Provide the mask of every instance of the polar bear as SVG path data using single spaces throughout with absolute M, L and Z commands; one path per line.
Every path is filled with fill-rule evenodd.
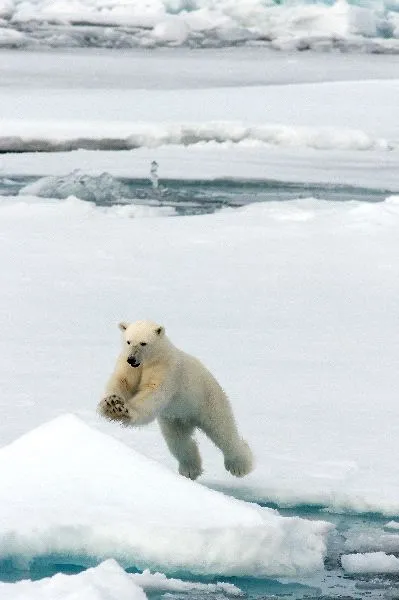
M 194 480 L 202 474 L 201 456 L 192 434 L 196 428 L 201 429 L 223 453 L 225 469 L 237 477 L 243 477 L 253 469 L 253 457 L 247 442 L 240 437 L 228 398 L 217 381 L 198 359 L 176 348 L 166 336 L 164 327 L 148 320 L 131 323 L 121 322 L 119 327 L 123 334 L 123 346 L 114 371 L 106 387 L 105 394 L 98 406 L 99 413 L 106 418 L 128 426 L 141 426 L 157 419 L 169 450 L 178 461 L 180 474 Z

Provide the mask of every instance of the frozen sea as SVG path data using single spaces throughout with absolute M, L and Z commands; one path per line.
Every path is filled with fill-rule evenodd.
M 39 599 L 210 598 L 394 598 L 399 596 L 398 370 L 399 214 L 399 59 L 395 54 L 275 52 L 268 47 L 43 50 L 26 45 L 20 50 L 2 49 L 0 56 L 0 203 L 1 352 L 0 377 L 0 599 Z M 255 451 L 257 469 L 242 481 L 225 474 L 220 453 L 200 435 L 206 473 L 194 484 L 179 477 L 156 424 L 130 430 L 100 421 L 95 408 L 119 349 L 118 321 L 142 318 L 161 321 L 175 344 L 196 355 L 212 369 L 229 394 L 242 431 Z M 17 12 L 29 5 L 8 2 L 8 19 Z

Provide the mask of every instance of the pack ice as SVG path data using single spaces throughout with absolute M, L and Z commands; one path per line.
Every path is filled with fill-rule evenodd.
M 49 555 L 78 556 L 89 566 L 112 557 L 125 567 L 160 569 L 165 572 L 187 571 L 192 573 L 258 576 L 292 575 L 322 568 L 326 534 L 330 525 L 324 522 L 282 517 L 276 511 L 243 502 L 206 488 L 177 475 L 107 435 L 91 428 L 75 416 L 67 414 L 47 423 L 28 433 L 0 450 L 0 559 L 10 559 L 26 568 L 31 560 Z

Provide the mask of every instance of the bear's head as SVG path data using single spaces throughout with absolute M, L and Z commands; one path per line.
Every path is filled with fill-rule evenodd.
M 132 323 L 120 322 L 119 327 L 123 334 L 123 348 L 122 352 L 126 355 L 126 359 L 129 365 L 136 368 L 140 366 L 149 357 L 154 358 L 160 350 L 160 342 L 164 337 L 165 331 L 164 327 L 150 321 L 145 320 Z

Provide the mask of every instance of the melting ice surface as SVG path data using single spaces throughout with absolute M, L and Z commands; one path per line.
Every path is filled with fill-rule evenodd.
M 115 178 L 108 173 L 90 174 L 78 169 L 62 176 L 50 176 L 39 178 L 22 176 L 9 178 L 0 178 L 0 194 L 5 196 L 15 194 L 32 202 L 32 197 L 63 199 L 73 197 L 91 202 L 115 212 L 131 217 L 162 215 L 166 216 L 202 214 L 209 213 L 228 207 L 236 208 L 255 202 L 296 199 L 312 196 L 327 200 L 352 201 L 356 199 L 373 202 L 385 201 L 387 192 L 382 190 L 340 185 L 307 184 L 272 181 L 242 181 L 238 179 L 194 180 L 164 180 L 155 190 L 150 179 L 141 179 Z
M 366 51 L 397 52 L 399 33 L 398 0 L 328 0 L 324 1 L 304 0 L 297 2 L 290 0 L 242 0 L 233 4 L 227 0 L 156 0 L 128 2 L 124 0 L 78 0 L 72 3 L 62 0 L 4 0 L 0 5 L 1 26 L 0 31 L 0 45 L 8 47 L 21 47 L 42 45 L 57 47 L 64 46 L 144 47 L 187 45 L 193 47 L 215 47 L 259 43 L 279 49 L 304 49 L 359 48 Z

